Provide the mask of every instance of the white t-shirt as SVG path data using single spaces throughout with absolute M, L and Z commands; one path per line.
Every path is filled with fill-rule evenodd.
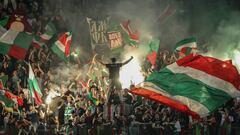
M 222 126 L 225 120 L 225 114 L 222 114 L 221 121 L 220 125 Z
M 174 125 L 176 129 L 176 132 L 181 132 L 181 126 L 179 121 L 176 121 L 175 125 Z
M 234 120 L 233 116 L 230 115 L 228 118 L 229 118 L 230 122 L 233 122 Z

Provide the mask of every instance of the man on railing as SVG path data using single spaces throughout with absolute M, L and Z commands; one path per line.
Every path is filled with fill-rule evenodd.
M 109 78 L 111 82 L 110 87 L 112 91 L 114 88 L 114 86 L 117 90 L 121 90 L 122 89 L 121 85 L 119 81 L 119 72 L 121 67 L 129 63 L 133 58 L 133 56 L 131 56 L 131 58 L 126 61 L 122 63 L 116 63 L 116 58 L 111 58 L 112 63 L 106 64 L 100 61 L 98 62 L 100 63 L 108 68 L 109 72 Z

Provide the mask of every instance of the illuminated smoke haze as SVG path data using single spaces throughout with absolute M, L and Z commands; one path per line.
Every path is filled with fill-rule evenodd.
M 240 2 L 236 0 L 156 0 L 109 0 L 69 0 L 65 1 L 61 0 L 51 0 L 46 3 L 54 14 L 60 14 L 65 22 L 67 28 L 73 30 L 73 47 L 81 49 L 80 57 L 82 61 L 89 61 L 92 55 L 93 55 L 90 48 L 90 39 L 88 25 L 86 21 L 86 17 L 98 18 L 103 18 L 107 16 L 111 16 L 110 25 L 115 24 L 119 24 L 122 20 L 131 19 L 131 25 L 133 29 L 139 31 L 142 41 L 151 39 L 152 38 L 160 38 L 160 48 L 172 50 L 176 42 L 189 36 L 195 36 L 197 39 L 199 48 L 203 54 L 219 58 L 220 59 L 233 59 L 234 63 L 238 65 L 237 61 L 240 57 L 238 51 L 240 48 L 240 17 L 239 19 L 240 11 Z M 174 10 L 173 13 L 161 20 L 160 17 L 167 6 L 171 6 Z M 135 54 L 138 60 L 147 54 L 139 48 L 134 54 Z M 122 53 L 122 58 L 126 60 L 129 50 Z M 104 60 L 108 62 L 110 56 L 105 56 Z M 142 47 L 145 44 L 141 44 Z

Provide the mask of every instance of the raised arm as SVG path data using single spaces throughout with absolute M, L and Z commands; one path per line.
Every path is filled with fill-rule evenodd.
M 30 62 L 34 57 L 34 55 L 33 55 L 35 51 L 34 49 L 32 51 L 31 49 L 28 59 Z
M 44 73 L 45 72 L 41 69 L 40 64 L 40 63 L 37 64 L 39 70 L 43 75 Z
M 131 58 L 124 62 L 123 61 L 123 65 L 128 64 L 133 58 L 133 56 L 131 56 Z
M 41 59 L 42 48 L 40 48 L 38 54 L 38 59 Z

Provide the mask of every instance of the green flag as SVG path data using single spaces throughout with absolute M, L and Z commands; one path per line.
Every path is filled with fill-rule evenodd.
M 6 87 L 6 83 L 8 79 L 8 75 L 2 75 L 4 76 L 0 76 L 0 89 L 4 89 L 2 88 Z
M 4 90 L 0 90 L 0 100 L 1 104 L 5 105 L 7 107 L 13 107 L 15 103 L 12 99 L 6 97 L 5 95 L 5 91 Z
M 159 48 L 160 40 L 156 39 L 152 39 L 154 40 L 151 40 L 147 47 L 148 51 L 147 57 L 146 57 L 149 62 L 153 65 L 157 64 L 156 63 L 157 57 L 157 53 Z

